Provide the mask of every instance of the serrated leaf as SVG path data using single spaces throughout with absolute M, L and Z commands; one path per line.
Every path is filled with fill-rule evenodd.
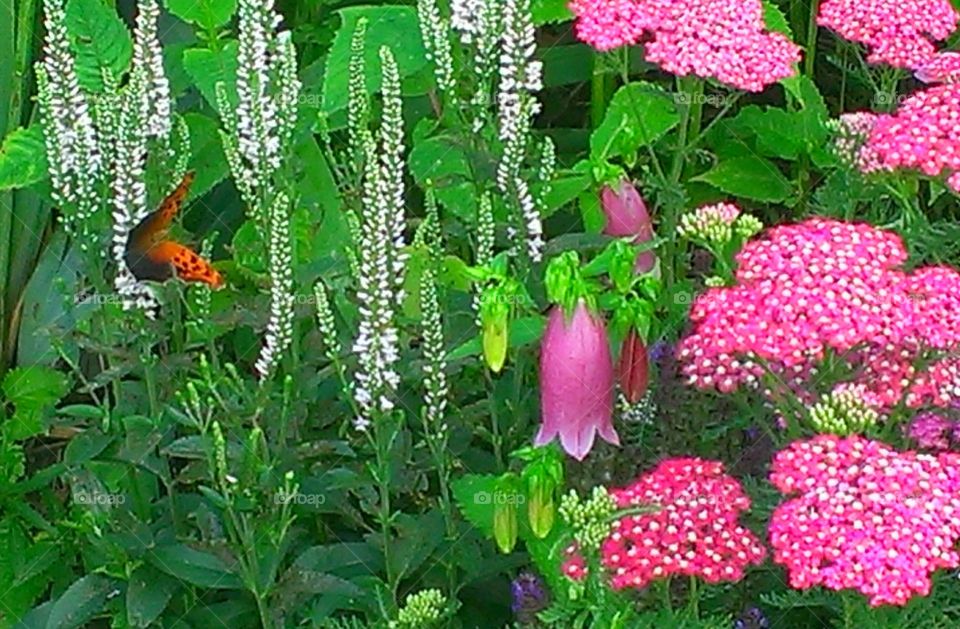
M 793 34 L 786 17 L 780 8 L 770 0 L 762 0 L 764 20 L 767 30 L 784 34 L 792 40 Z
M 8 134 L 0 148 L 0 191 L 26 187 L 43 180 L 47 173 L 47 164 L 45 143 L 42 128 L 38 123 L 26 128 L 19 128 Z
M 46 625 L 46 629 L 69 629 L 82 626 L 102 610 L 110 594 L 116 590 L 116 584 L 113 580 L 98 574 L 91 574 L 83 577 L 74 582 L 57 600 L 51 609 Z
M 791 184 L 780 172 L 775 164 L 765 159 L 755 156 L 742 156 L 722 161 L 705 173 L 692 179 L 708 183 L 728 194 L 738 197 L 770 202 L 781 202 L 788 198 L 792 190 Z
M 179 589 L 180 585 L 178 581 L 149 565 L 142 565 L 131 574 L 127 588 L 126 599 L 127 621 L 134 627 L 148 627 L 157 619 L 167 606 L 174 593 Z
M 146 556 L 150 562 L 160 570 L 172 576 L 192 584 L 213 589 L 242 589 L 243 585 L 239 578 L 218 556 L 191 548 L 182 544 L 175 544 L 156 548 Z
M 221 82 L 226 85 L 228 98 L 235 98 L 235 88 L 237 69 L 237 62 L 238 42 L 231 40 L 223 44 L 221 48 L 216 51 L 205 48 L 192 48 L 184 50 L 182 60 L 184 69 L 191 78 L 206 101 L 215 111 L 218 107 L 216 96 L 216 85 Z
M 364 51 L 366 86 L 369 94 L 379 92 L 381 81 L 381 67 L 378 50 L 383 46 L 388 46 L 394 54 L 401 79 L 410 77 L 426 67 L 427 59 L 420 34 L 417 13 L 413 8 L 401 6 L 360 6 L 345 8 L 337 11 L 341 19 L 341 24 L 327 58 L 323 84 L 321 110 L 328 114 L 344 109 L 348 100 L 349 64 L 351 56 L 351 43 L 358 19 L 365 18 L 367 23 Z
M 498 478 L 494 475 L 485 475 L 469 474 L 453 481 L 452 486 L 454 497 L 463 516 L 476 528 L 486 536 L 493 538 L 493 522 L 494 506 L 492 498 L 497 489 Z
M 131 60 L 133 47 L 130 33 L 115 10 L 100 0 L 69 0 L 66 6 L 66 26 L 76 58 L 76 69 L 80 86 L 91 92 L 101 92 L 103 88 L 102 69 L 108 69 L 115 77 L 120 78 L 128 68 Z
M 593 133 L 590 140 L 591 156 L 594 160 L 609 159 L 616 156 L 633 154 L 641 147 L 654 143 L 680 122 L 680 117 L 671 95 L 654 84 L 640 81 L 630 83 L 621 87 L 615 94 L 610 103 L 603 122 Z
M 237 0 L 165 0 L 166 5 L 170 12 L 185 21 L 202 27 L 207 30 L 213 30 L 228 23 L 236 10 L 237 6 Z
M 64 374 L 46 366 L 33 366 L 14 369 L 7 373 L 3 381 L 2 388 L 6 399 L 15 406 L 15 413 L 4 428 L 12 439 L 23 439 L 37 434 L 43 430 L 42 418 L 44 413 L 52 408 L 68 391 L 68 382 Z

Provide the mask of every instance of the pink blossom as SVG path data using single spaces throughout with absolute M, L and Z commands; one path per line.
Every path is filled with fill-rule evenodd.
M 597 433 L 610 444 L 619 445 L 619 438 L 612 424 L 614 397 L 614 367 L 605 326 L 602 320 L 590 312 L 582 300 L 574 310 L 572 317 L 567 321 L 562 308 L 556 305 L 550 313 L 541 346 L 540 365 L 540 380 L 542 424 L 534 443 L 539 446 L 545 445 L 558 436 L 565 451 L 579 460 L 583 460 L 592 448 Z
M 748 566 L 762 564 L 766 550 L 753 533 L 738 523 L 740 513 L 749 509 L 750 502 L 737 480 L 725 473 L 721 462 L 693 458 L 676 458 L 663 461 L 653 470 L 642 475 L 631 485 L 611 492 L 621 509 L 633 507 L 660 507 L 656 512 L 625 516 L 615 523 L 611 534 L 601 545 L 602 563 L 609 572 L 613 589 L 642 588 L 654 580 L 676 575 L 697 576 L 711 583 L 740 580 Z
M 941 568 L 954 568 L 960 565 L 960 555 L 953 549 L 960 539 L 960 456 L 949 454 L 934 456 L 894 450 L 882 443 L 855 436 L 843 438 L 822 434 L 810 440 L 795 442 L 775 456 L 769 477 L 772 484 L 789 498 L 775 509 L 769 528 L 769 541 L 774 550 L 774 560 L 786 568 L 792 588 L 805 589 L 820 586 L 833 590 L 854 589 L 868 597 L 870 605 L 905 605 L 915 594 L 929 595 L 932 573 Z
M 949 176 L 952 188 L 958 183 L 954 176 L 960 169 L 960 84 L 946 84 L 936 86 L 914 93 L 903 102 L 895 113 L 878 116 L 859 155 L 858 163 L 860 170 L 866 173 L 881 171 L 893 172 L 898 169 L 912 169 L 930 177 Z
M 577 17 L 577 36 L 599 50 L 610 50 L 621 46 L 644 43 L 647 60 L 678 76 L 696 75 L 705 78 L 713 78 L 743 90 L 759 92 L 769 85 L 794 74 L 794 65 L 800 58 L 799 47 L 782 34 L 766 32 L 761 0 L 572 0 L 569 6 Z
M 946 39 L 957 27 L 958 15 L 948 0 L 826 0 L 820 6 L 818 24 L 833 30 L 842 38 L 865 45 L 869 52 L 868 59 L 869 63 L 885 63 L 896 67 L 913 68 L 920 66 L 937 52 L 932 42 Z
M 644 201 L 635 186 L 627 180 L 623 180 L 614 188 L 605 185 L 601 191 L 601 206 L 607 221 L 603 233 L 615 237 L 634 237 L 634 244 L 649 243 L 654 237 L 652 222 Z M 656 263 L 656 254 L 651 250 L 638 253 L 635 267 L 636 273 L 646 273 L 653 269 Z
M 925 405 L 946 406 L 956 399 L 960 380 L 960 361 L 945 354 L 960 347 L 960 274 L 947 267 L 925 267 L 908 274 L 900 269 L 908 255 L 898 235 L 863 224 L 815 218 L 798 224 L 769 228 L 764 237 L 748 242 L 737 256 L 736 285 L 709 289 L 696 298 L 691 310 L 692 331 L 679 343 L 678 356 L 691 385 L 728 392 L 743 385 L 758 387 L 762 379 L 785 389 L 764 391 L 770 398 L 789 393 L 813 401 L 809 382 L 828 353 L 840 356 L 856 369 L 855 384 L 862 384 L 883 411 L 904 400 L 911 408 Z M 919 358 L 926 352 L 938 351 L 927 368 L 918 372 Z
M 914 73 L 917 79 L 925 83 L 955 83 L 960 81 L 960 53 L 956 52 L 941 52 L 926 60 L 920 66 L 916 67 Z

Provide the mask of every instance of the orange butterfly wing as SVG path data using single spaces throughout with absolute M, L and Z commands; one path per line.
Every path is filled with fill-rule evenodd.
M 195 176 L 193 172 L 188 172 L 176 189 L 165 198 L 158 209 L 143 219 L 130 233 L 125 257 L 127 265 L 135 277 L 140 280 L 164 281 L 176 275 L 180 280 L 191 282 L 203 282 L 215 288 L 223 287 L 223 278 L 208 262 L 187 247 L 164 238 L 173 219 L 186 199 Z
M 223 286 L 223 279 L 219 272 L 207 261 L 190 249 L 178 243 L 171 241 L 161 241 L 147 251 L 147 257 L 155 264 L 171 266 L 179 279 L 189 282 L 203 282 L 214 288 L 219 288 Z

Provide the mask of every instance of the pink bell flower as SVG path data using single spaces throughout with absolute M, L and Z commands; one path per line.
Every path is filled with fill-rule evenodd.
M 542 425 L 535 439 L 535 445 L 544 446 L 558 436 L 565 451 L 578 460 L 583 460 L 591 450 L 597 433 L 610 444 L 619 445 L 619 438 L 612 424 L 614 401 L 614 368 L 604 321 L 590 312 L 582 300 L 577 303 L 571 318 L 567 320 L 561 307 L 555 305 L 550 313 L 541 346 L 540 365 L 540 380 Z
M 633 184 L 627 180 L 621 180 L 617 185 L 618 191 L 606 185 L 601 189 L 601 206 L 606 219 L 606 223 L 603 233 L 615 237 L 634 237 L 634 245 L 649 242 L 654 238 L 652 222 L 644 201 Z M 656 259 L 655 251 L 649 250 L 638 254 L 635 267 L 636 273 L 647 273 L 655 267 Z

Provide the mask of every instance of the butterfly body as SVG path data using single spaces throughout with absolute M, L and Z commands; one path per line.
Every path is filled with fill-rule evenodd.
M 166 238 L 168 229 L 173 219 L 187 197 L 195 174 L 191 172 L 186 174 L 176 189 L 167 196 L 156 211 L 148 215 L 130 232 L 125 253 L 125 262 L 136 279 L 162 282 L 175 277 L 187 282 L 202 282 L 216 289 L 223 286 L 223 278 L 210 263 L 188 247 Z

